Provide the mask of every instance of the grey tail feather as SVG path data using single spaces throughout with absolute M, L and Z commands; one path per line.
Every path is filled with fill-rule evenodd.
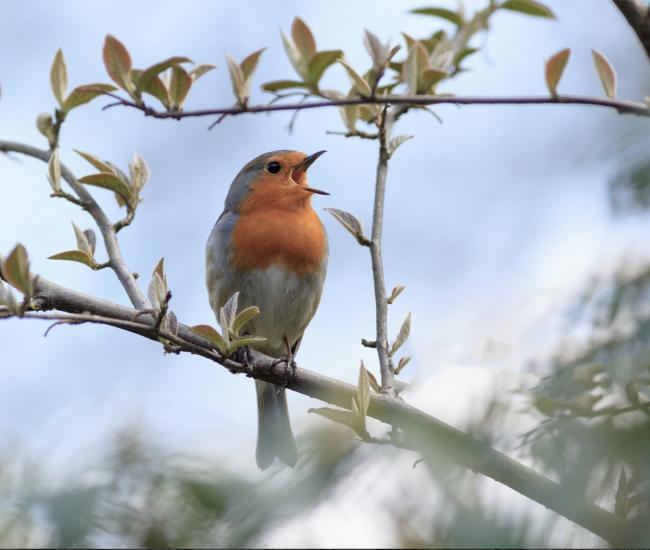
M 255 384 L 256 388 L 258 408 L 258 429 L 256 453 L 256 460 L 258 467 L 262 470 L 268 468 L 276 457 L 289 466 L 294 467 L 297 461 L 298 455 L 297 447 L 291 427 L 287 405 L 286 394 L 282 389 L 278 394 L 278 387 L 272 384 L 257 380 Z

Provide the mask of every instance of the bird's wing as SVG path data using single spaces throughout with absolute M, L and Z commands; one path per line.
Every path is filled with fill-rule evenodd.
M 236 214 L 225 209 L 213 227 L 206 246 L 206 282 L 211 306 L 218 318 L 219 309 L 237 289 L 237 282 L 231 266 L 231 256 L 233 252 L 232 241 L 232 233 L 238 218 Z

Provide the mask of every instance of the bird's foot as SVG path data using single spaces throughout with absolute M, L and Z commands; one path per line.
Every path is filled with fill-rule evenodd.
M 245 373 L 247 377 L 253 377 L 254 373 L 254 364 L 251 359 L 249 346 L 243 346 L 235 351 L 233 354 L 233 359 L 243 365 Z

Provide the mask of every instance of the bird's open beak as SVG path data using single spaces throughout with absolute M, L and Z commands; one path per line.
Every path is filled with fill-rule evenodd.
M 292 173 L 292 177 L 294 180 L 298 180 L 301 174 L 305 173 L 311 165 L 317 159 L 327 151 L 322 150 L 310 155 L 306 156 L 302 161 L 293 168 Z M 328 192 L 306 186 L 305 185 L 302 189 L 309 192 L 324 195 L 329 195 Z

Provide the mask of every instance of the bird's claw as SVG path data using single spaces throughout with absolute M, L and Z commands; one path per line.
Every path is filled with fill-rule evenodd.
M 244 346 L 234 351 L 233 357 L 237 362 L 241 363 L 244 368 L 247 377 L 253 377 L 254 373 L 254 364 L 251 360 L 250 355 L 250 351 L 248 346 Z

